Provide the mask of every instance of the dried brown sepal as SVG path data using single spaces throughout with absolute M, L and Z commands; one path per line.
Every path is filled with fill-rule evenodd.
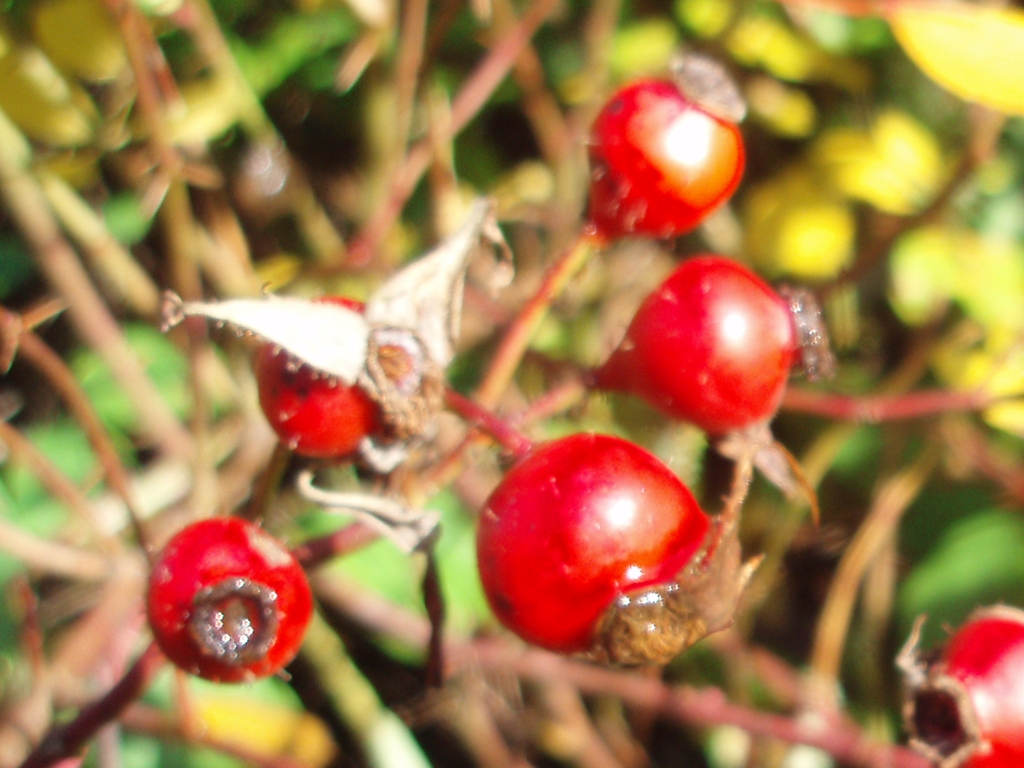
M 677 86 L 684 95 L 704 110 L 724 120 L 738 124 L 746 117 L 747 105 L 735 81 L 723 65 L 717 60 L 705 55 L 685 52 L 676 57 L 671 66 L 673 78 Z
M 959 768 L 984 745 L 975 709 L 965 688 L 959 680 L 945 673 L 945 665 L 933 654 L 921 654 L 918 644 L 925 617 L 918 617 L 909 637 L 895 661 L 904 678 L 903 720 L 910 737 L 910 746 L 938 768 Z
M 724 456 L 737 461 L 743 456 L 752 455 L 753 466 L 789 499 L 795 499 L 800 491 L 809 503 L 812 519 L 816 525 L 820 523 L 820 509 L 816 491 L 796 457 L 775 439 L 767 421 L 726 434 L 714 443 L 715 449 Z
M 815 381 L 834 377 L 836 365 L 822 311 L 813 293 L 806 289 L 789 286 L 781 286 L 777 291 L 787 301 L 799 351 L 800 359 L 799 368 L 808 380 Z
M 379 495 L 327 489 L 317 485 L 315 474 L 311 469 L 301 471 L 296 482 L 296 488 L 302 497 L 319 506 L 342 513 L 351 514 L 390 539 L 404 551 L 409 553 L 427 547 L 439 532 L 440 514 L 431 510 L 414 509 L 396 500 Z
M 624 594 L 609 608 L 599 625 L 588 658 L 604 663 L 629 666 L 666 664 L 683 651 L 708 635 L 728 628 L 734 621 L 744 589 L 761 560 L 760 556 L 743 563 L 738 535 L 740 510 L 750 485 L 753 466 L 751 456 L 746 456 L 737 463 L 731 491 L 721 514 L 713 520 L 705 547 L 678 576 L 675 582 Z
M 198 592 L 194 597 L 188 621 L 189 631 L 197 646 L 203 653 L 231 666 L 243 666 L 262 659 L 276 640 L 280 621 L 276 592 L 263 584 L 241 577 L 229 577 Z
M 371 328 L 364 369 L 358 381 L 363 390 L 381 406 L 383 421 L 390 436 L 402 441 L 425 436 L 444 403 L 445 378 L 443 368 L 431 359 L 417 335 L 404 327 Z

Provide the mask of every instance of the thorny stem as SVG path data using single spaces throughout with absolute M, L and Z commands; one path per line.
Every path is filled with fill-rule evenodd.
M 449 677 L 474 670 L 478 667 L 540 683 L 555 681 L 569 683 L 585 694 L 615 696 L 631 707 L 664 716 L 679 722 L 699 726 L 734 725 L 753 735 L 817 747 L 843 763 L 868 768 L 929 768 L 928 762 L 909 749 L 872 740 L 853 723 L 833 717 L 819 718 L 795 717 L 765 712 L 729 701 L 718 687 L 695 688 L 669 684 L 660 677 L 636 675 L 635 671 L 606 668 L 500 639 L 467 640 L 450 636 L 445 644 Z M 426 620 L 364 591 L 333 579 L 315 584 L 317 597 L 374 632 L 394 637 L 411 646 L 421 648 L 426 645 L 430 630 Z
M 98 553 L 66 545 L 34 535 L 0 518 L 0 549 L 33 570 L 79 580 L 98 581 L 109 575 L 111 567 L 107 557 Z
M 165 658 L 155 643 L 151 643 L 135 663 L 121 679 L 107 694 L 82 708 L 74 719 L 67 723 L 53 727 L 19 768 L 46 768 L 78 753 L 83 747 L 102 727 L 116 719 L 126 707 L 143 694 L 165 662 Z
M 312 569 L 334 558 L 348 554 L 369 545 L 380 538 L 380 532 L 360 521 L 355 521 L 325 536 L 309 540 L 292 549 L 292 554 L 305 570 Z
M 446 402 L 451 409 L 457 412 L 465 419 L 483 430 L 514 457 L 519 458 L 531 451 L 534 446 L 533 442 L 509 423 L 475 401 L 449 389 L 446 393 Z
M 464 84 L 453 100 L 450 116 L 450 130 L 453 137 L 461 131 L 483 106 L 511 68 L 538 28 L 557 6 L 557 0 L 535 0 L 514 28 L 510 29 L 494 47 Z M 384 201 L 375 207 L 374 211 L 350 245 L 345 269 L 365 266 L 373 257 L 421 178 L 430 165 L 438 137 L 428 135 L 412 146 L 393 176 Z
M 945 390 L 926 390 L 897 395 L 850 396 L 795 388 L 789 388 L 783 397 L 782 410 L 821 416 L 833 419 L 872 424 L 883 422 L 921 418 L 947 413 L 977 411 L 996 404 L 1001 399 L 983 391 L 962 392 Z
M 816 627 L 814 646 L 811 657 L 811 668 L 816 680 L 818 693 L 831 700 L 836 694 L 837 684 L 843 652 L 857 596 L 860 591 L 864 576 L 876 554 L 894 534 L 902 515 L 920 492 L 940 458 L 940 451 L 932 443 L 914 463 L 891 476 L 880 488 L 871 507 L 846 550 L 835 573 Z
M 44 454 L 18 430 L 6 421 L 0 419 L 0 441 L 16 459 L 30 469 L 42 485 L 53 497 L 62 501 L 88 525 L 103 547 L 110 553 L 119 551 L 120 543 L 118 539 L 103 534 L 94 505 L 80 489 Z
M 37 305 L 27 308 L 20 313 L 21 324 L 24 329 L 33 330 L 44 323 L 53 319 L 66 309 L 66 303 L 60 299 L 53 298 L 44 301 Z
M 591 228 L 583 228 L 569 246 L 548 269 L 538 290 L 520 312 L 506 331 L 484 378 L 474 394 L 474 399 L 486 408 L 495 408 L 508 387 L 531 340 L 544 319 L 551 305 L 595 251 L 604 244 L 604 238 Z
M 136 406 L 141 427 L 150 441 L 171 456 L 190 456 L 193 450 L 193 441 L 149 378 L 131 349 L 121 329 L 90 280 L 76 253 L 63 237 L 38 182 L 29 171 L 31 148 L 6 115 L 0 112 L 0 193 L 12 218 L 34 251 L 36 262 L 54 291 L 67 302 L 68 314 L 79 336 L 100 355 Z
M 31 331 L 23 331 L 19 336 L 18 356 L 27 360 L 44 374 L 61 397 L 82 428 L 99 459 L 110 487 L 123 501 L 138 541 L 146 553 L 150 553 L 146 534 L 131 486 L 128 472 L 121 460 L 113 443 L 91 403 L 65 363 L 53 350 Z M 7 312 L 0 307 L 0 323 L 4 322 L 3 315 Z
M 553 302 L 596 249 L 603 245 L 604 239 L 593 230 L 582 230 L 570 245 L 549 268 L 536 292 L 515 318 L 502 339 L 484 378 L 471 399 L 479 408 L 493 410 L 509 385 L 527 349 L 529 343 Z M 435 467 L 428 481 L 435 485 L 448 482 L 459 472 L 466 451 L 486 438 L 478 429 L 470 433 L 454 451 Z M 567 397 L 578 397 L 578 390 L 570 386 Z
M 293 453 L 284 441 L 278 440 L 268 463 L 256 483 L 248 504 L 242 512 L 243 516 L 251 520 L 258 520 L 262 518 L 271 499 L 280 486 L 283 477 Z

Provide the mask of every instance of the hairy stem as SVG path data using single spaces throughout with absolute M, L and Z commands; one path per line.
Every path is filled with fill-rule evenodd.
M 164 657 L 155 644 L 151 644 L 122 678 L 107 694 L 82 708 L 74 719 L 67 723 L 54 727 L 22 764 L 19 768 L 47 768 L 78 753 L 84 746 L 103 726 L 114 721 L 126 707 L 144 693 L 164 663 Z

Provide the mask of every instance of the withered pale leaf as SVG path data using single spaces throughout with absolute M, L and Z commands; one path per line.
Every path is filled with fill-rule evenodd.
M 962 2 L 926 4 L 916 3 L 894 3 L 887 15 L 894 35 L 909 57 L 927 74 L 946 89 L 965 100 L 978 103 L 1009 114 L 1024 114 L 1024 12 L 1017 9 Z
M 482 198 L 474 202 L 465 221 L 459 230 L 431 251 L 404 268 L 380 288 L 366 303 L 365 318 L 371 326 L 394 326 L 413 330 L 425 346 L 430 359 L 442 368 L 447 366 L 454 354 L 454 344 L 458 337 L 466 272 L 470 260 L 483 245 L 497 248 L 506 264 L 511 261 L 511 254 L 496 224 L 493 200 Z
M 331 303 L 318 303 L 303 299 L 270 295 L 259 298 L 243 298 L 212 302 L 183 302 L 174 294 L 165 297 L 164 316 L 166 326 L 176 325 L 186 316 L 198 316 L 229 325 L 241 334 L 253 334 L 288 351 L 293 356 L 313 367 L 348 384 L 355 383 L 366 361 L 369 327 L 362 315 L 346 307 Z
M 394 499 L 364 493 L 329 490 L 316 485 L 314 472 L 308 469 L 301 472 L 296 481 L 296 487 L 303 498 L 322 507 L 342 513 L 351 514 L 393 541 L 406 552 L 413 552 L 430 539 L 437 530 L 441 516 L 437 511 L 413 509 Z
M 434 249 L 402 269 L 369 298 L 363 313 L 332 303 L 319 303 L 304 299 L 274 296 L 231 299 L 214 302 L 184 302 L 174 294 L 166 294 L 163 312 L 166 327 L 175 325 L 187 316 L 197 316 L 230 326 L 240 334 L 251 334 L 276 345 L 309 366 L 348 384 L 367 381 L 371 334 L 396 328 L 409 332 L 425 353 L 427 369 L 441 371 L 450 363 L 458 336 L 464 286 L 470 261 L 483 247 L 500 250 L 497 274 L 504 278 L 511 272 L 511 254 L 496 223 L 493 200 L 479 199 L 473 204 L 462 228 Z M 394 452 L 383 451 L 380 462 L 392 461 Z

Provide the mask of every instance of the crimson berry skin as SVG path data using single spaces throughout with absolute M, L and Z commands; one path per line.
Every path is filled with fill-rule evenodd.
M 638 396 L 669 416 L 694 423 L 710 434 L 719 435 L 769 420 L 779 408 L 791 368 L 799 359 L 799 345 L 787 301 L 745 266 L 720 256 L 704 255 L 687 260 L 644 300 L 627 330 L 623 341 L 604 364 L 593 372 L 593 384 L 597 389 L 627 392 Z
M 187 672 L 217 682 L 247 682 L 277 673 L 296 656 L 312 615 L 312 596 L 304 571 L 292 555 L 281 543 L 253 523 L 231 516 L 194 522 L 172 537 L 154 564 L 148 585 L 147 614 L 156 642 L 170 661 Z
M 924 679 L 911 682 L 905 713 L 914 746 L 940 768 L 1019 768 L 1024 762 L 1024 611 L 1006 606 L 978 609 L 951 637 L 938 660 L 917 673 Z
M 267 343 L 256 353 L 254 364 L 260 404 L 266 418 L 281 440 L 298 454 L 311 458 L 328 459 L 345 457 L 355 452 L 364 438 L 380 428 L 380 408 L 358 385 L 347 385 L 331 377 L 322 376 L 309 366 L 297 362 L 284 350 Z M 317 301 L 329 301 L 361 312 L 362 303 L 341 297 L 325 297 Z
M 741 179 L 745 164 L 745 146 L 737 125 L 704 109 L 700 104 L 686 96 L 672 80 L 645 79 L 623 87 L 604 106 L 593 124 L 589 142 L 591 173 L 589 218 L 600 234 L 610 239 L 636 234 L 664 238 L 681 235 L 691 230 L 734 193 Z
M 705 544 L 711 522 L 682 482 L 652 454 L 623 439 L 606 435 L 578 434 L 539 445 L 508 472 L 483 506 L 477 540 L 479 569 L 484 590 L 496 616 L 508 628 L 530 643 L 558 652 L 582 652 L 590 649 L 599 620 L 622 593 L 673 580 Z

